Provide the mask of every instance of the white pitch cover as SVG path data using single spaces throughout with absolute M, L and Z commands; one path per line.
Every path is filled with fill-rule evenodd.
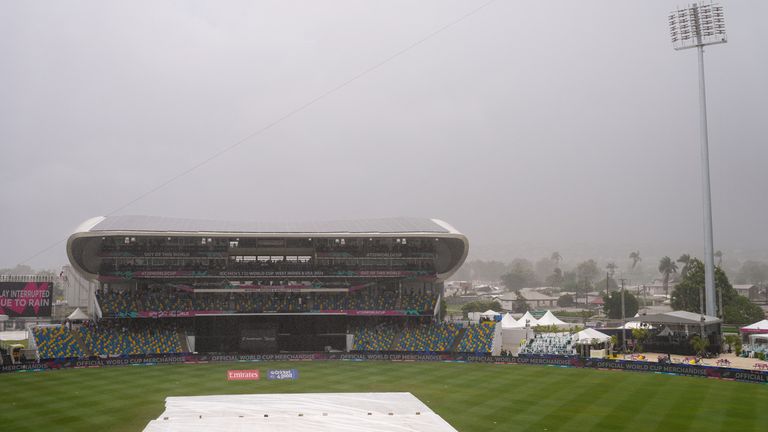
M 412 394 L 404 393 L 319 393 L 297 394 L 266 394 L 172 397 L 166 398 L 166 409 L 156 420 L 152 420 L 143 431 L 147 432 L 191 432 L 196 431 L 227 432 L 253 431 L 280 432 L 332 431 L 413 432 L 456 432 L 456 430 Z

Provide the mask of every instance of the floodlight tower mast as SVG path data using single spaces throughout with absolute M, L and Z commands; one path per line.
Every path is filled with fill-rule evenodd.
M 674 50 L 681 50 L 697 47 L 698 57 L 701 151 L 701 168 L 703 195 L 703 204 L 705 251 L 704 257 L 705 271 L 705 287 L 706 315 L 717 316 L 715 297 L 714 270 L 714 257 L 711 198 L 709 164 L 708 137 L 704 67 L 704 46 L 723 43 L 727 42 L 722 6 L 712 3 L 700 5 L 693 3 L 689 7 L 673 11 L 669 16 L 670 33 Z

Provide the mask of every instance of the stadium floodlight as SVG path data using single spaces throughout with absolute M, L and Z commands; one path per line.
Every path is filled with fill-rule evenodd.
M 711 199 L 709 164 L 706 101 L 704 70 L 704 46 L 723 43 L 727 43 L 723 10 L 722 6 L 714 3 L 698 5 L 694 2 L 689 7 L 673 11 L 669 16 L 670 35 L 674 50 L 682 50 L 696 47 L 698 54 L 699 94 L 700 112 L 701 155 L 705 248 L 704 260 L 705 268 L 705 283 L 706 315 L 716 316 L 714 274 L 714 256 Z
M 682 50 L 697 47 L 701 49 L 703 46 L 723 43 L 727 42 L 724 19 L 723 8 L 717 4 L 706 4 L 698 5 L 694 3 L 690 7 L 673 11 L 669 16 L 670 34 L 674 50 Z

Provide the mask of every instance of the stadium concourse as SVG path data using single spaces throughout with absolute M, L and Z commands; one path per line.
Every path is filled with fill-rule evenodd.
M 500 330 L 494 322 L 466 325 L 442 322 L 438 309 L 443 297 L 443 282 L 463 263 L 468 251 L 468 241 L 461 233 L 440 220 L 406 218 L 297 224 L 273 224 L 209 221 L 139 216 L 116 216 L 90 219 L 77 229 L 66 245 L 72 267 L 99 286 L 92 296 L 93 319 L 64 326 L 41 326 L 34 329 L 30 342 L 41 360 L 52 359 L 188 353 L 236 353 L 245 354 L 331 351 L 374 352 L 470 353 L 489 354 L 500 349 Z

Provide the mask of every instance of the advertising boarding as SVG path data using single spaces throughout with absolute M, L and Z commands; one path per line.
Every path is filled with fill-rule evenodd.
M 52 306 L 53 283 L 49 282 L 0 282 L 0 315 L 6 315 L 10 317 L 47 317 L 51 316 Z

